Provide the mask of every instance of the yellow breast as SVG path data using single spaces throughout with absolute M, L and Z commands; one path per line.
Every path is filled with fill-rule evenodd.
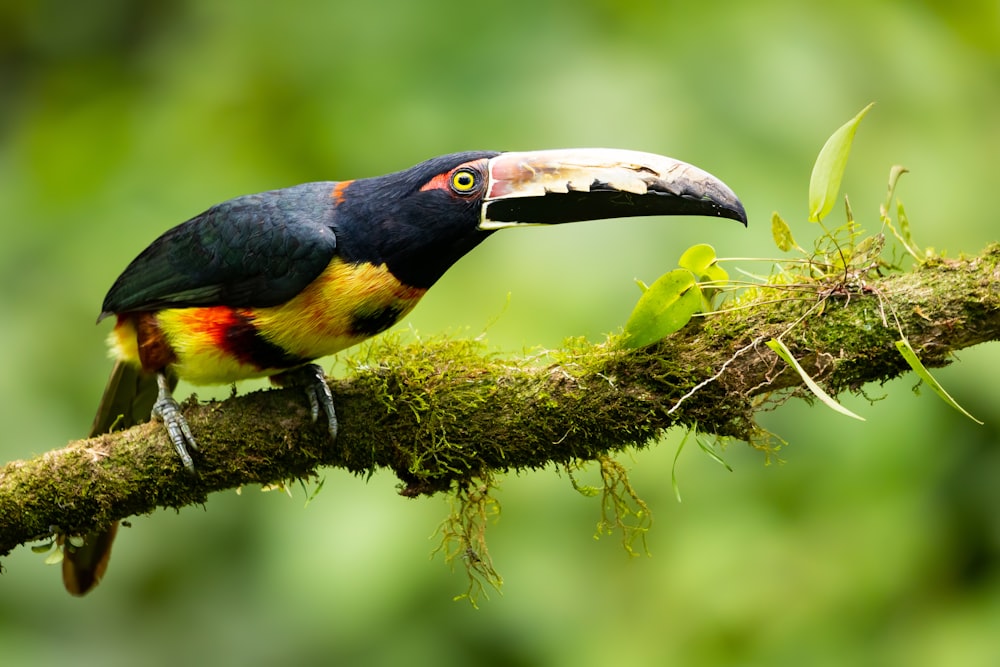
M 169 366 L 179 377 L 197 384 L 221 384 L 247 378 L 273 375 L 294 366 L 335 353 L 385 330 L 409 313 L 427 290 L 402 285 L 384 265 L 348 264 L 336 257 L 320 276 L 288 302 L 274 307 L 242 309 L 219 306 L 161 310 L 154 315 L 155 326 L 135 327 L 135 318 L 121 317 L 110 339 L 112 353 L 117 357 L 147 366 L 140 336 L 162 338 L 173 354 Z
M 348 264 L 338 258 L 332 261 L 320 276 L 289 302 L 278 306 L 253 310 L 253 322 L 265 338 L 291 354 L 308 359 L 313 359 L 329 355 L 362 341 L 387 329 L 409 313 L 427 290 L 402 285 L 384 265 Z

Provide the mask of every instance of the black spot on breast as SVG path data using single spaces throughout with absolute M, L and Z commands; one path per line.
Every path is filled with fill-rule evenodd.
M 358 336 L 373 336 L 386 330 L 396 323 L 400 318 L 404 310 L 401 305 L 392 305 L 379 308 L 359 309 L 351 315 L 351 334 Z
M 233 313 L 233 319 L 226 327 L 224 343 L 227 350 L 243 363 L 253 365 L 261 369 L 280 368 L 293 368 L 311 361 L 289 353 L 262 336 L 250 317 L 241 313 Z

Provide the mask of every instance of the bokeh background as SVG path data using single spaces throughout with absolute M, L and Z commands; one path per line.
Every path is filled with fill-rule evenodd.
M 806 242 L 806 185 L 814 156 L 829 133 L 870 101 L 878 103 L 859 131 L 845 183 L 859 219 L 873 227 L 891 164 L 910 167 L 900 189 L 919 243 L 957 256 L 996 241 L 1000 104 L 1000 11 L 995 1 L 848 0 L 840 3 L 592 1 L 423 2 L 10 0 L 0 3 L 0 449 L 3 461 L 34 456 L 84 434 L 109 369 L 102 342 L 109 326 L 93 326 L 105 290 L 133 255 L 166 228 L 230 196 L 303 182 L 365 176 L 401 169 L 432 155 L 471 148 L 524 149 L 598 145 L 655 151 L 690 161 L 722 177 L 741 195 L 751 216 L 750 228 L 700 219 L 649 219 L 501 232 L 458 264 L 401 327 L 424 334 L 481 335 L 507 354 L 557 345 L 568 335 L 598 339 L 622 325 L 639 294 L 632 279 L 654 280 L 692 243 L 711 242 L 721 256 L 774 256 L 768 216 L 779 209 Z M 877 402 L 844 399 L 869 420 L 858 424 L 822 407 L 789 402 L 763 421 L 788 442 L 779 464 L 736 442 L 724 451 L 731 473 L 689 445 L 677 463 L 683 503 L 675 501 L 669 475 L 680 434 L 623 459 L 655 518 L 647 557 L 628 558 L 615 538 L 592 539 L 600 508 L 552 470 L 507 477 L 498 495 L 504 511 L 488 540 L 506 585 L 478 608 L 451 599 L 465 589 L 464 574 L 430 558 L 433 531 L 449 510 L 443 498 L 403 500 L 388 473 L 364 480 L 330 469 L 322 493 L 305 509 L 305 493 L 217 493 L 206 506 L 136 518 L 118 539 L 107 580 L 82 601 L 64 595 L 56 569 L 25 548 L 4 559 L 0 587 L 0 662 L 6 665 L 340 664 L 349 665 L 1000 665 L 1000 449 L 999 345 L 967 350 L 937 376 L 985 426 L 964 419 L 908 378 L 866 389 Z

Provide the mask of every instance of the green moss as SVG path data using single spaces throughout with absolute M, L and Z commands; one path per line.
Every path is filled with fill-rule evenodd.
M 643 553 L 648 553 L 646 535 L 652 524 L 652 514 L 648 506 L 640 497 L 630 482 L 627 470 L 621 463 L 606 455 L 600 455 L 595 459 L 599 467 L 602 486 L 598 488 L 582 485 L 577 481 L 575 473 L 587 467 L 588 461 L 576 461 L 566 465 L 565 469 L 575 489 L 583 495 L 588 496 L 600 495 L 601 503 L 601 515 L 596 527 L 595 538 L 620 532 L 622 546 L 628 554 L 634 556 L 640 554 L 636 548 L 639 544 Z
M 500 592 L 504 581 L 494 567 L 486 542 L 486 526 L 499 518 L 500 506 L 492 494 L 493 482 L 490 477 L 456 483 L 448 497 L 450 508 L 448 516 L 439 526 L 437 532 L 442 542 L 431 555 L 441 553 L 447 563 L 453 567 L 457 561 L 462 561 L 468 580 L 466 591 L 453 599 L 457 600 L 467 599 L 475 608 L 481 595 L 488 598 L 488 587 Z

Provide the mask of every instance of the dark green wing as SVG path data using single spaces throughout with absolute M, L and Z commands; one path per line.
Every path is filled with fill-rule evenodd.
M 235 198 L 215 206 L 198 216 L 167 231 L 135 258 L 113 285 L 104 300 L 101 318 L 113 313 L 179 307 L 222 305 L 237 307 L 263 307 L 277 305 L 292 298 L 321 273 L 336 253 L 337 243 L 332 226 L 335 204 L 332 194 L 335 183 L 321 182 Z

